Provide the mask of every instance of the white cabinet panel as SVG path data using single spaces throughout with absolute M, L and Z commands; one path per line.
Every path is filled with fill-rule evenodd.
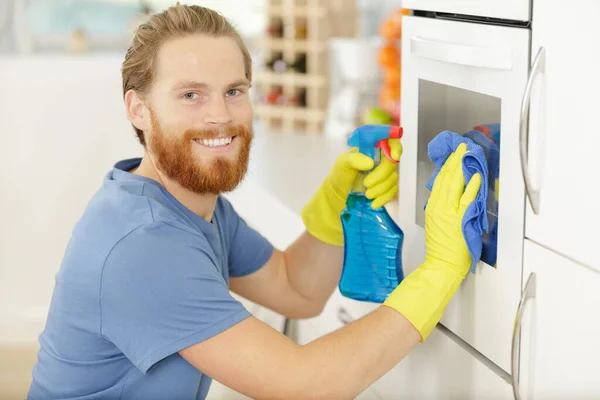
M 600 304 L 600 273 L 565 258 L 527 239 L 524 250 L 524 271 L 528 277 L 535 276 L 528 280 L 527 292 L 531 295 L 523 307 L 521 321 L 520 372 L 520 393 L 523 399 L 531 400 L 596 399 L 600 398 L 600 380 L 598 376 L 598 360 L 600 360 L 600 322 L 598 318 L 598 311 Z
M 600 109 L 600 77 L 597 72 L 600 61 L 600 52 L 590 50 L 597 47 L 597 42 L 600 35 L 600 3 L 595 0 L 581 0 L 570 2 L 569 6 L 583 11 L 575 17 L 564 17 L 564 2 L 556 0 L 534 1 L 533 19 L 532 58 L 543 48 L 544 56 L 538 61 L 539 68 L 532 80 L 528 171 L 534 191 L 539 189 L 539 212 L 534 214 L 531 201 L 527 201 L 526 236 L 568 257 L 600 271 L 600 261 L 597 250 L 598 235 L 597 230 L 600 225 L 600 213 L 597 206 L 598 200 L 594 195 L 594 183 L 598 181 L 597 164 L 600 136 L 597 129 L 597 116 Z
M 519 301 L 522 276 L 522 251 L 524 223 L 524 186 L 518 157 L 519 147 L 518 135 L 520 102 L 527 78 L 529 49 L 529 30 L 523 29 L 406 16 L 403 21 L 402 64 L 402 96 L 401 113 L 404 130 L 403 143 L 404 149 L 400 170 L 399 226 L 404 230 L 403 265 L 406 275 L 422 263 L 425 255 L 424 230 L 424 206 L 429 194 L 426 184 L 435 168 L 427 156 L 428 143 L 441 131 L 448 130 L 461 134 L 472 132 L 478 125 L 496 123 L 502 133 L 494 143 L 499 150 L 499 192 L 495 191 L 494 179 L 487 182 L 490 188 L 488 214 L 491 230 L 484 248 L 486 262 L 479 262 L 475 274 L 469 275 L 450 303 L 442 320 L 443 324 L 507 372 L 510 367 L 510 346 L 514 313 Z
M 455 14 L 512 20 L 523 21 L 529 21 L 530 17 L 530 0 L 504 0 L 500 1 L 496 0 L 402 0 L 402 7 L 417 10 L 432 11 Z

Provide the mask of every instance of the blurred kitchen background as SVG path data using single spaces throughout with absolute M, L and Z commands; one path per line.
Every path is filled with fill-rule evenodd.
M 115 161 L 138 156 L 143 152 L 125 115 L 122 99 L 120 67 L 135 28 L 150 15 L 176 3 L 166 0 L 0 0 L 0 180 L 1 225 L 0 230 L 0 399 L 25 398 L 37 354 L 38 336 L 43 328 L 57 270 L 75 222 Z M 358 123 L 399 123 L 400 92 L 400 19 L 403 14 L 400 0 L 209 0 L 180 2 L 217 9 L 237 27 L 249 47 L 254 61 L 255 142 L 247 181 L 230 198 L 243 208 L 245 218 L 259 226 L 269 225 L 261 212 L 272 213 L 277 210 L 293 219 L 270 225 L 264 233 L 283 247 L 297 234 L 291 228 L 287 239 L 281 231 L 282 224 L 299 229 L 299 211 L 320 184 L 336 157 L 346 149 L 345 137 Z M 289 330 L 290 322 L 248 303 L 248 307 L 282 331 Z M 242 398 L 215 384 L 211 398 Z M 255 200 L 262 205 L 251 209 L 243 206 Z

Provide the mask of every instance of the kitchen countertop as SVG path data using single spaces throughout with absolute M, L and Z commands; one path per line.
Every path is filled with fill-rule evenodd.
M 322 135 L 306 133 L 292 133 L 266 129 L 258 121 L 255 125 L 255 137 L 252 149 L 247 181 L 261 187 L 278 199 L 294 212 L 300 214 L 301 210 L 321 184 L 326 177 L 337 157 L 348 149 L 343 138 L 329 137 Z

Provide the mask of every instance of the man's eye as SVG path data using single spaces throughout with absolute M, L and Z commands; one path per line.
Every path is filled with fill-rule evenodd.
M 238 89 L 232 89 L 227 92 L 227 96 L 234 96 L 240 92 L 240 90 Z
M 187 100 L 192 100 L 198 98 L 194 96 L 198 96 L 197 93 L 191 92 L 189 93 L 184 94 L 184 98 L 189 99 Z

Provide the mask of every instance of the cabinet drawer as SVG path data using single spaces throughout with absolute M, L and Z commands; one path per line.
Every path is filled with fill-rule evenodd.
M 590 267 L 600 271 L 600 258 L 597 251 L 598 229 L 600 218 L 597 199 L 591 189 L 598 180 L 597 167 L 600 136 L 595 128 L 599 106 L 600 78 L 597 67 L 600 63 L 600 53 L 588 50 L 597 46 L 597 39 L 600 35 L 600 26 L 597 22 L 600 14 L 600 3 L 596 0 L 577 1 L 577 7 L 585 11 L 576 18 L 565 18 L 560 9 L 563 5 L 563 1 L 553 0 L 536 1 L 533 15 L 532 64 L 530 102 L 529 129 L 523 129 L 523 138 L 528 141 L 528 148 L 522 149 L 529 159 L 524 164 L 525 176 L 529 177 L 529 198 L 527 204 L 526 237 Z
M 527 301 L 522 301 L 520 323 L 516 332 L 517 338 L 521 337 L 520 348 L 520 365 L 512 374 L 520 378 L 519 390 L 523 399 L 600 399 L 600 380 L 598 376 L 598 360 L 600 360 L 600 322 L 597 317 L 600 305 L 600 273 L 562 256 L 530 240 L 526 240 L 524 250 L 524 271 L 527 278 L 525 289 Z

